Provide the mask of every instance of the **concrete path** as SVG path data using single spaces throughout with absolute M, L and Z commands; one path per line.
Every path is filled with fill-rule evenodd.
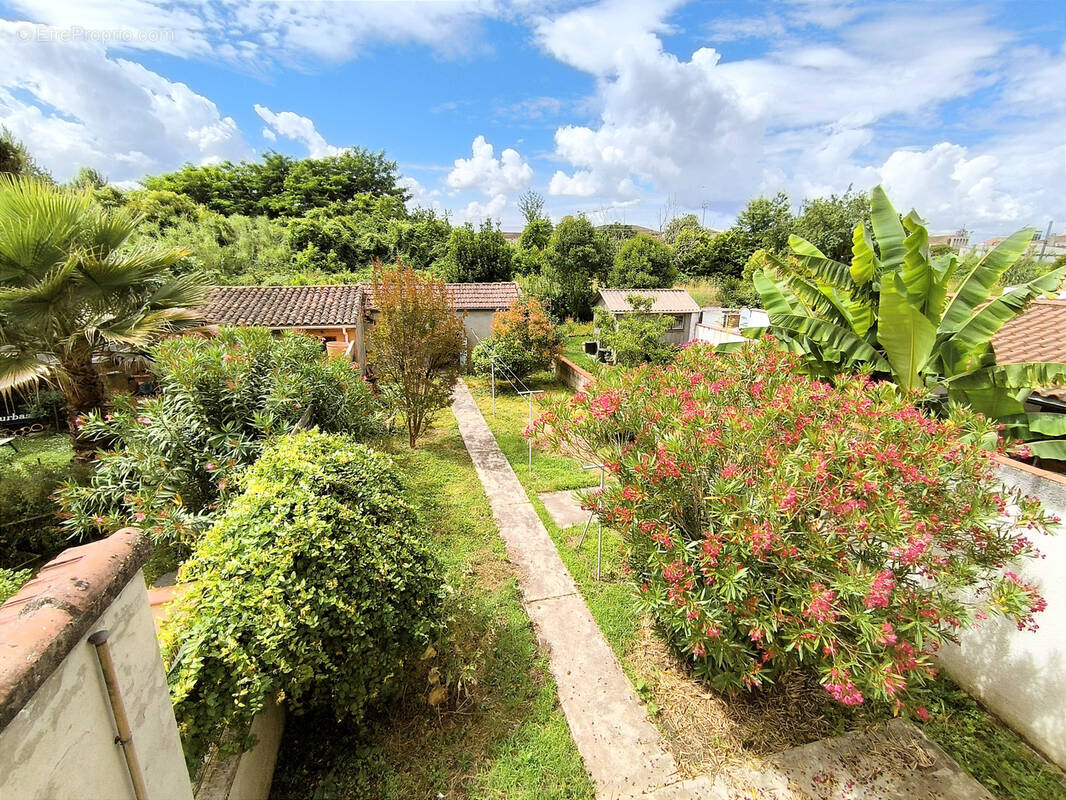
M 640 797 L 681 781 L 676 765 L 600 630 L 516 476 L 499 447 L 467 387 L 461 380 L 454 391 L 452 407 L 461 433 L 489 500 L 509 557 L 518 570 L 524 608 L 534 624 L 540 644 L 550 653 L 550 668 L 558 686 L 559 698 L 574 740 L 597 789 L 597 797 L 608 800 Z
M 582 502 L 578 496 L 580 490 L 564 490 L 552 492 L 540 493 L 538 496 L 555 525 L 562 529 L 580 524 L 585 525 L 588 521 L 591 513 L 582 508 Z

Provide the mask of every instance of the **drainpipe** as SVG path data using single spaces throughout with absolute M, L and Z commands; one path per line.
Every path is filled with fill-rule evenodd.
M 115 739 L 115 743 L 122 745 L 136 800 L 148 800 L 147 790 L 132 738 L 132 734 L 118 682 L 117 675 L 107 640 L 109 635 L 109 630 L 101 630 L 92 634 L 87 641 L 95 647 L 103 675 L 118 735 Z

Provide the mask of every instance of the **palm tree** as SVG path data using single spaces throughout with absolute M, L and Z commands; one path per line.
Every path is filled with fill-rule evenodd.
M 78 446 L 75 421 L 78 416 L 102 404 L 106 393 L 95 363 L 136 350 L 164 334 L 200 323 L 195 307 L 205 302 L 207 286 L 195 275 L 174 276 L 172 266 L 187 254 L 186 250 L 128 243 L 141 219 L 121 209 L 105 210 L 95 206 L 89 193 L 60 188 L 35 179 L 0 175 L 0 392 L 6 394 L 45 383 L 58 387 L 65 395 L 69 423 Z

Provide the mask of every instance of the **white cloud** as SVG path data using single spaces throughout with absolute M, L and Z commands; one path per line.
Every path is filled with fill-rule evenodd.
M 479 45 L 471 30 L 479 20 L 504 13 L 497 0 L 453 0 L 430 2 L 395 0 L 388 2 L 326 2 L 307 0 L 298 3 L 285 0 L 78 0 L 14 0 L 13 4 L 33 21 L 91 31 L 125 31 L 122 46 L 134 49 L 150 49 L 177 54 L 261 65 L 298 63 L 309 59 L 340 63 L 355 56 L 368 44 L 417 43 L 427 45 L 446 55 L 459 55 Z M 167 36 L 149 38 L 141 34 L 150 31 L 170 32 Z
M 253 107 L 258 116 L 265 121 L 273 133 L 301 143 L 307 147 L 309 157 L 316 158 L 337 155 L 341 149 L 328 144 L 325 139 L 317 130 L 313 122 L 310 118 L 302 116 L 290 111 L 274 112 L 264 106 L 257 104 Z
M 517 151 L 511 148 L 503 149 L 499 158 L 495 158 L 493 145 L 487 142 L 484 136 L 480 135 L 472 141 L 472 158 L 457 158 L 446 179 L 447 185 L 453 189 L 460 190 L 476 189 L 487 195 L 496 196 L 521 189 L 529 184 L 533 176 L 533 170 Z
M 765 33 L 750 25 L 721 23 L 716 28 L 727 38 L 761 36 L 770 46 L 760 57 L 725 62 L 713 47 L 698 48 L 686 60 L 664 49 L 672 5 L 606 0 L 537 22 L 537 40 L 548 53 L 595 78 L 601 115 L 597 125 L 559 127 L 555 133 L 555 157 L 571 166 L 556 171 L 548 186 L 550 194 L 616 201 L 640 195 L 647 201 L 669 195 L 684 206 L 738 207 L 754 194 L 787 190 L 796 198 L 844 190 L 850 183 L 863 190 L 882 179 L 938 225 L 1009 226 L 1062 208 L 1063 162 L 1061 133 L 1066 117 L 1060 86 L 1066 76 L 1066 54 L 1013 46 L 1014 34 L 977 11 L 959 7 L 798 3 L 768 15 Z M 1000 94 L 1006 107 L 974 121 L 995 127 L 996 135 L 962 147 L 943 134 L 949 103 L 964 101 L 979 92 Z
M 268 127 L 264 127 L 261 132 L 262 137 L 266 139 L 271 142 L 275 142 L 277 140 L 277 136 L 272 129 Z
M 250 156 L 251 152 L 234 119 L 222 115 L 216 105 L 184 84 L 171 81 L 135 63 L 107 56 L 104 46 L 93 42 L 27 41 L 23 24 L 0 20 L 0 118 L 60 180 L 72 176 L 79 166 L 92 165 L 117 181 L 138 179 L 147 173 L 174 168 L 184 162 L 204 163 Z

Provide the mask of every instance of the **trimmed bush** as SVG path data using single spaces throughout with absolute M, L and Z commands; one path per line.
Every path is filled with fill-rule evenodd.
M 211 524 L 218 507 L 240 469 L 257 459 L 268 437 L 293 431 L 300 426 L 364 436 L 380 428 L 377 403 L 365 381 L 347 361 L 327 357 L 316 339 L 289 331 L 277 337 L 262 328 L 223 328 L 215 338 L 184 336 L 165 341 L 151 349 L 161 395 L 147 400 L 118 396 L 111 411 L 93 413 L 84 420 L 83 433 L 109 448 L 100 454 L 90 487 L 69 487 L 60 496 L 70 531 L 90 536 L 132 524 L 147 530 L 157 539 L 188 545 Z
M 693 345 L 671 365 L 606 374 L 585 394 L 556 401 L 532 429 L 607 465 L 614 481 L 588 503 L 624 536 L 631 573 L 642 603 L 697 672 L 717 688 L 731 692 L 758 687 L 797 667 L 812 671 L 831 697 L 848 706 L 872 700 L 925 717 L 921 691 L 933 672 L 937 645 L 984 615 L 1004 615 L 1026 629 L 1045 604 L 1036 590 L 1011 571 L 1011 564 L 1034 553 L 1026 528 L 1045 531 L 1052 522 L 1035 499 L 1000 485 L 979 442 L 996 440 L 995 428 L 981 416 L 955 409 L 944 421 L 928 417 L 892 384 L 842 377 L 836 387 L 803 375 L 798 359 L 765 340 L 724 355 Z
M 338 720 L 360 721 L 367 711 L 390 697 L 407 667 L 430 642 L 438 622 L 442 586 L 438 564 L 429 551 L 393 460 L 345 436 L 309 432 L 282 437 L 239 480 L 242 489 L 180 570 L 179 581 L 193 583 L 164 628 L 163 641 L 175 711 L 188 754 L 195 759 L 227 727 L 241 733 L 269 699 L 285 702 L 290 713 L 330 710 Z

